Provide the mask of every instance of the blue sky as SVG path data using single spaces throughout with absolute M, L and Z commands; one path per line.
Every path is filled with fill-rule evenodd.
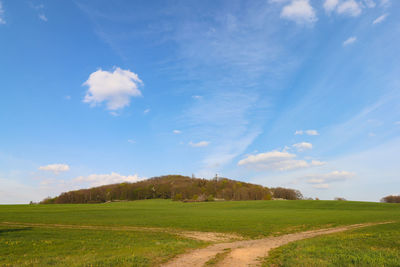
M 73 189 L 125 181 L 132 181 L 167 174 L 180 174 L 211 178 L 217 173 L 221 176 L 272 186 L 281 186 L 300 189 L 305 196 L 326 199 L 341 197 L 354 200 L 378 201 L 383 196 L 400 192 L 400 2 L 392 0 L 322 0 L 200 1 L 41 1 L 0 0 L 0 203 L 25 203 Z

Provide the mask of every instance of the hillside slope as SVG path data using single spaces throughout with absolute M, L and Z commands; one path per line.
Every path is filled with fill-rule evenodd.
M 54 203 L 58 204 L 67 203 L 100 203 L 109 201 L 128 200 L 155 199 L 155 198 L 194 201 L 211 201 L 215 199 L 232 200 L 266 200 L 271 199 L 272 195 L 276 197 L 288 199 L 297 199 L 301 198 L 301 193 L 295 190 L 279 188 L 271 189 L 258 185 L 233 180 L 225 178 L 221 178 L 209 180 L 178 175 L 168 175 L 166 176 L 156 177 L 134 183 L 125 183 L 106 185 L 92 188 L 66 192 L 54 198 L 47 198 L 40 203 L 45 204 L 49 204 Z

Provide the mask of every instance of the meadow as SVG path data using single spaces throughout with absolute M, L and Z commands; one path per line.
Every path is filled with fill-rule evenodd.
M 0 266 L 50 266 L 55 264 L 63 266 L 156 266 L 179 254 L 191 249 L 208 245 L 207 242 L 194 240 L 177 235 L 174 231 L 184 230 L 197 231 L 207 231 L 239 234 L 246 238 L 257 238 L 314 229 L 369 222 L 400 221 L 400 205 L 377 203 L 341 201 L 239 201 L 188 203 L 154 199 L 138 201 L 96 204 L 24 205 L 0 205 Z M 399 224 L 388 224 L 352 231 L 356 233 L 373 230 L 375 234 L 369 236 L 361 234 L 354 244 L 360 243 L 360 250 L 372 250 L 367 246 L 361 246 L 362 238 L 367 237 L 376 242 L 375 248 L 390 242 L 385 240 L 392 234 L 399 234 Z M 306 244 L 296 250 L 306 254 L 309 242 L 327 242 L 323 246 L 316 244 L 314 249 L 323 255 L 329 252 L 329 246 L 333 246 L 332 250 L 348 249 L 344 246 L 334 247 L 337 241 L 323 241 L 331 236 L 296 242 L 292 244 Z M 273 252 L 275 262 L 265 263 L 286 266 L 302 266 L 282 261 L 281 255 L 289 254 L 296 258 L 285 246 Z M 40 226 L 22 226 L 17 223 L 44 224 L 57 224 L 79 226 L 98 226 L 91 229 L 71 229 Z M 167 231 L 157 231 L 124 230 L 124 227 L 135 227 L 140 227 L 164 229 Z M 332 236 L 339 239 L 347 236 L 346 232 Z M 385 231 L 392 228 L 390 234 L 381 234 L 382 239 L 378 238 L 381 231 Z M 394 250 L 400 251 L 399 243 L 393 243 Z M 322 266 L 309 264 L 306 260 L 303 266 Z M 98 227 L 113 227 L 113 230 L 102 229 Z
M 337 266 L 369 266 L 373 267 L 380 266 L 393 267 L 400 266 L 400 223 L 390 223 L 392 224 L 378 225 L 356 230 L 294 242 L 271 251 L 268 258 L 263 263 L 263 267 L 272 266 L 280 267 L 291 266 L 328 266 L 332 267 Z

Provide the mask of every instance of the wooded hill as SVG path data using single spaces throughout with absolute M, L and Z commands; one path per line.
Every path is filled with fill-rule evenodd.
M 156 177 L 134 183 L 124 183 L 107 185 L 86 189 L 77 190 L 63 193 L 55 198 L 47 198 L 40 203 L 45 204 L 82 203 L 99 203 L 111 201 L 153 199 L 157 198 L 187 201 L 200 201 L 227 200 L 269 200 L 273 197 L 287 199 L 302 199 L 301 193 L 297 190 L 282 188 L 269 188 L 258 185 L 233 180 L 225 178 L 215 178 L 211 180 L 206 179 L 194 178 L 178 175 L 168 175 L 166 176 Z

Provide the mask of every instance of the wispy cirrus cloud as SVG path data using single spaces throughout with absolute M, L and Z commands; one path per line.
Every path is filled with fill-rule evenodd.
M 320 189 L 326 189 L 330 188 L 331 184 L 331 183 L 345 181 L 350 179 L 356 176 L 356 174 L 352 172 L 342 171 L 333 171 L 333 172 L 322 174 L 315 174 L 304 177 L 304 178 L 308 184 L 311 184 L 313 188 Z
M 353 37 L 350 37 L 343 42 L 343 46 L 345 47 L 354 43 L 358 40 L 357 39 L 355 36 L 351 36 Z
M 209 145 L 211 143 L 208 141 L 201 141 L 197 142 L 189 142 L 189 145 L 193 147 L 205 147 Z
M 284 151 L 276 151 L 271 151 L 248 156 L 238 162 L 238 166 L 244 166 L 252 169 L 259 170 L 272 170 L 285 171 L 304 168 L 316 166 L 321 166 L 326 163 L 316 160 L 308 161 L 301 159 L 297 159 L 297 156 L 295 154 Z
M 48 19 L 44 12 L 45 6 L 42 4 L 40 4 L 36 5 L 31 2 L 29 2 L 31 8 L 37 11 L 38 15 L 38 18 L 43 21 L 46 22 L 48 21 Z
M 375 25 L 376 24 L 382 23 L 387 17 L 389 15 L 387 14 L 388 13 L 384 14 L 375 19 L 375 20 L 371 23 Z
M 5 12 L 3 6 L 2 1 L 0 1 L 0 24 L 6 24 L 5 16 L 4 15 Z
M 136 182 L 145 179 L 140 177 L 136 174 L 132 175 L 127 175 L 127 176 L 119 174 L 119 173 L 112 172 L 109 174 L 91 174 L 87 176 L 80 176 L 73 179 L 71 183 L 75 184 L 93 186 L 98 186 L 112 184 L 126 182 Z
M 305 134 L 303 135 L 315 136 L 319 135 L 318 131 L 316 130 L 296 130 L 294 134 L 297 135 L 301 135 Z
M 70 170 L 70 166 L 66 164 L 48 164 L 50 165 L 41 166 L 37 169 L 44 171 L 49 171 L 54 173 L 57 174 L 61 172 L 65 172 Z

